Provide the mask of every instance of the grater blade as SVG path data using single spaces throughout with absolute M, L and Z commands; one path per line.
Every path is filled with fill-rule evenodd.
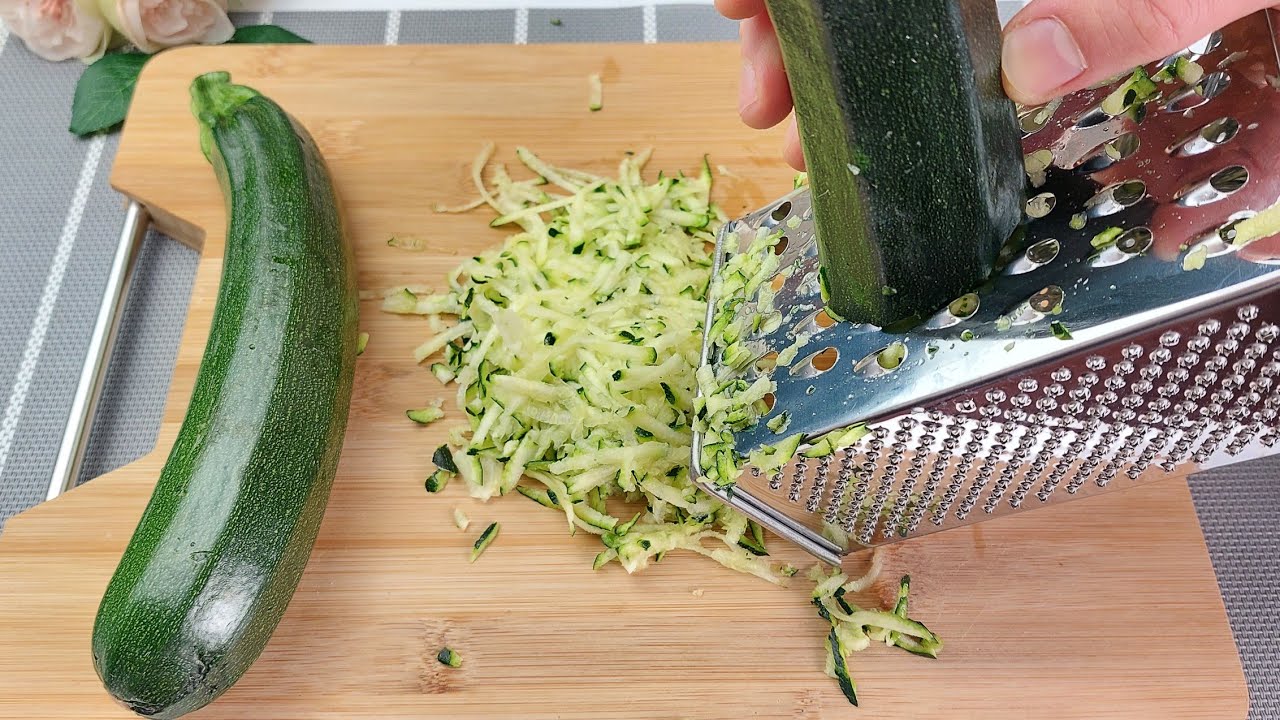
M 893 334 L 872 326 L 834 322 L 823 310 L 808 188 L 724 226 L 717 244 L 715 274 L 760 231 L 784 233 L 776 248 L 783 272 L 773 279 L 782 325 L 747 338 L 755 358 L 774 358 L 802 335 L 813 336 L 791 367 L 772 370 L 776 385 L 771 412 L 735 439 L 740 454 L 780 440 L 765 421 L 789 412 L 788 435 L 802 431 L 810 442 L 836 429 L 864 424 L 872 431 L 856 445 L 819 460 L 798 459 L 768 477 L 750 467 L 730 490 L 703 478 L 701 432 L 694 432 L 693 471 L 703 488 L 831 564 L 852 551 L 1194 470 L 1277 453 L 1280 405 L 1280 239 L 1270 238 L 1239 249 L 1231 241 L 1235 225 L 1280 201 L 1280 176 L 1271 165 L 1280 154 L 1280 61 L 1273 11 L 1263 11 L 1214 33 L 1181 53 L 1205 68 L 1196 85 L 1169 85 L 1141 112 L 1109 117 L 1100 106 L 1115 85 L 1081 92 L 1054 106 L 1021 111 L 1025 153 L 1051 149 L 1055 161 L 1029 194 L 1027 222 L 1002 255 L 1005 266 L 983 290 L 952 304 L 913 330 Z M 710 337 L 704 337 L 703 364 L 723 373 Z M 906 357 L 894 369 L 876 361 L 890 347 Z M 1114 227 L 1115 243 L 1099 250 L 1092 238 Z M 741 376 L 754 381 L 764 371 L 751 362 Z M 712 288 L 706 328 L 719 304 Z

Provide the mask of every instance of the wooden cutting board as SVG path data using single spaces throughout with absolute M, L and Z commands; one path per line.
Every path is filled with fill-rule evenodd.
M 288 613 L 262 657 L 238 685 L 196 718 L 725 718 L 1178 718 L 1242 720 L 1248 693 L 1186 483 L 1178 479 L 914 541 L 893 548 L 884 581 L 864 602 L 886 599 L 898 574 L 912 572 L 915 614 L 947 641 L 942 660 L 929 661 L 880 647 L 855 656 L 862 709 L 851 708 L 823 673 L 823 625 L 807 601 L 806 582 L 782 590 L 695 557 L 673 556 L 639 576 L 589 569 L 599 541 L 565 535 L 563 518 L 518 496 L 482 505 L 467 499 L 459 482 L 438 497 L 425 494 L 421 483 L 446 429 L 409 424 L 402 411 L 448 394 L 410 356 L 428 331 L 422 319 L 387 315 L 365 302 L 361 325 L 372 337 L 361 360 L 344 455 L 317 547 Z M 311 129 L 331 163 L 357 244 L 362 288 L 441 282 L 458 260 L 502 239 L 484 214 L 437 216 L 431 205 L 469 200 L 468 167 L 484 140 L 495 140 L 513 168 L 513 146 L 525 144 L 555 162 L 607 173 L 624 150 L 656 146 L 652 169 L 693 169 L 704 152 L 733 173 L 717 185 L 718 200 L 732 214 L 788 189 L 791 175 L 779 162 L 780 134 L 748 131 L 736 119 L 736 50 L 730 45 L 607 45 L 562 47 L 253 47 L 181 50 L 160 55 L 144 72 L 113 173 L 114 186 L 151 207 L 165 229 L 204 250 L 157 449 L 142 460 L 10 521 L 0 542 L 0 718 L 129 718 L 102 690 L 91 667 L 88 639 L 98 599 L 136 523 L 185 411 L 208 329 L 219 280 L 225 219 L 222 200 L 187 109 L 187 85 L 197 73 L 221 68 L 276 98 Z M 503 522 L 502 536 L 476 564 L 466 562 L 475 533 L 492 519 Z M 587 74 L 603 73 L 606 109 L 587 112 Z M 421 237 L 428 247 L 419 253 L 387 247 L 391 235 Z M 461 669 L 444 668 L 433 658 L 447 644 L 464 657 Z M 449 518 L 459 506 L 476 522 L 469 533 L 456 530 Z M 800 563 L 806 556 L 774 539 L 775 555 Z

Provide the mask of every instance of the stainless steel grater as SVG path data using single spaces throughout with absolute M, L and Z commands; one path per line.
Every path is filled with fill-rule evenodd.
M 770 415 L 735 439 L 742 454 L 780 439 L 764 422 L 784 410 L 792 417 L 787 433 L 803 432 L 811 440 L 836 429 L 865 423 L 873 430 L 858 445 L 819 461 L 796 461 L 769 477 L 750 468 L 731 491 L 701 481 L 701 433 L 693 440 L 694 476 L 713 494 L 829 563 L 860 549 L 1203 468 L 1279 452 L 1280 367 L 1280 240 L 1271 237 L 1239 249 L 1232 241 L 1235 224 L 1280 202 L 1280 54 L 1273 11 L 1263 11 L 1209 36 L 1182 53 L 1205 68 L 1196 84 L 1170 84 L 1142 111 L 1111 117 L 1099 107 L 1114 85 L 1077 93 L 1055 106 L 1022 111 L 1025 153 L 1051 149 L 1055 161 L 1028 201 L 1028 217 L 1020 238 L 1006 249 L 1004 270 L 976 298 L 962 298 L 911 332 L 891 334 L 871 326 L 832 322 L 822 311 L 809 191 L 804 188 L 724 227 L 717 246 L 715 273 L 762 228 L 786 233 L 777 248 L 782 266 L 798 268 L 779 288 L 776 306 L 785 315 L 781 328 L 752 336 L 748 345 L 759 358 L 781 351 L 800 333 L 815 334 L 794 365 L 774 372 L 777 388 Z M 906 359 L 892 371 L 874 360 L 896 342 Z M 1101 251 L 1091 240 L 1114 227 L 1121 234 Z M 720 368 L 709 338 L 704 338 L 702 364 Z M 752 364 L 742 375 L 752 381 L 762 372 Z

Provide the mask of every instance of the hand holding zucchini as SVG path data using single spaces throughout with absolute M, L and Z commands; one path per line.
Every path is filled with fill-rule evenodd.
M 357 347 L 357 294 L 352 253 L 344 232 L 335 191 L 321 154 L 306 131 L 274 102 L 247 87 L 232 85 L 226 72 L 197 77 L 191 90 L 203 148 L 225 191 L 229 212 L 223 275 L 209 337 L 186 417 L 146 509 L 101 602 L 91 641 L 95 668 L 111 695 L 143 717 L 174 718 L 203 707 L 235 683 L 263 650 L 296 588 L 317 534 L 337 466 L 348 415 Z

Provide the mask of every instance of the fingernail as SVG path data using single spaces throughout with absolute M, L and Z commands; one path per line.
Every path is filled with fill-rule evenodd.
M 1005 37 L 1003 49 L 1003 71 L 1012 91 L 1023 98 L 1034 99 L 1048 98 L 1057 90 L 1081 75 L 1088 67 L 1079 45 L 1065 24 L 1056 18 L 1049 17 L 1036 20 L 1013 30 Z
M 739 106 L 740 113 L 745 112 L 758 101 L 757 86 L 757 81 L 754 66 L 750 60 L 744 60 L 741 72 Z

